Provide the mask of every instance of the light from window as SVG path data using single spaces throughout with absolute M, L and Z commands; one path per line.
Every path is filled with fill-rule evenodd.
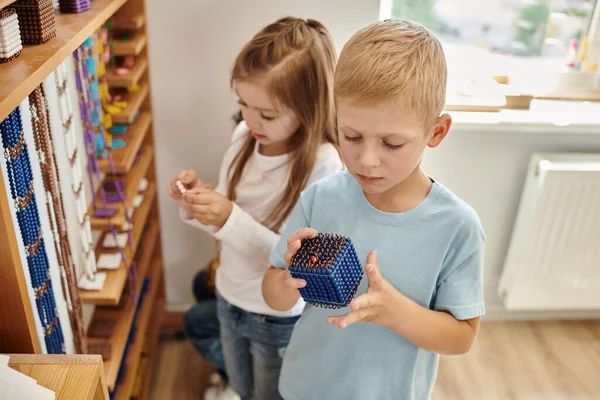
M 420 23 L 435 32 L 445 48 L 450 75 L 457 74 L 464 76 L 470 72 L 481 74 L 483 70 L 488 75 L 510 75 L 512 80 L 526 84 L 533 90 L 547 85 L 554 75 L 565 68 L 572 47 L 580 45 L 589 28 L 591 18 L 596 1 L 592 0 L 390 0 L 383 0 L 382 7 L 392 7 L 387 14 L 393 18 L 406 19 Z
M 392 0 L 392 17 L 412 20 L 420 23 L 434 31 L 443 42 L 473 45 L 495 53 L 526 57 L 537 57 L 541 56 L 563 58 L 567 56 L 571 40 L 580 40 L 582 33 L 586 30 L 594 3 L 592 0 L 434 0 Z

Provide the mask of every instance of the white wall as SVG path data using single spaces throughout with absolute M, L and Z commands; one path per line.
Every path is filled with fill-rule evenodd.
M 154 126 L 157 148 L 158 181 L 161 191 L 159 195 L 168 300 L 170 308 L 184 307 L 192 302 L 191 281 L 194 273 L 204 265 L 214 253 L 213 242 L 210 237 L 179 222 L 177 209 L 170 201 L 164 189 L 169 179 L 182 168 L 194 168 L 204 180 L 216 183 L 221 158 L 227 146 L 233 127 L 231 116 L 236 109 L 236 100 L 229 86 L 230 69 L 236 56 L 244 44 L 263 26 L 283 16 L 310 17 L 321 21 L 331 30 L 339 53 L 343 44 L 355 31 L 378 18 L 380 0 L 307 0 L 303 1 L 277 0 L 246 1 L 242 0 L 197 0 L 181 1 L 175 6 L 170 2 L 159 0 L 146 0 L 155 122 Z
M 600 313 L 509 313 L 504 310 L 497 289 L 519 204 L 522 189 L 524 185 L 530 154 L 536 152 L 572 151 L 577 152 L 600 152 L 600 126 L 595 134 L 556 133 L 506 132 L 485 130 L 477 131 L 453 129 L 439 148 L 428 150 L 423 165 L 427 173 L 448 187 L 473 206 L 480 216 L 487 235 L 484 278 L 486 306 L 491 317 L 498 318 L 517 318 L 600 317 Z

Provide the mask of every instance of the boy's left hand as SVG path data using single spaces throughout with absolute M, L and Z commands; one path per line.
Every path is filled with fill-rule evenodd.
M 222 228 L 228 219 L 233 209 L 233 202 L 226 197 L 216 191 L 201 187 L 197 187 L 186 191 L 183 196 L 187 203 L 187 211 L 190 217 L 195 219 L 205 225 L 210 225 Z
M 351 312 L 345 315 L 329 317 L 327 320 L 329 324 L 337 324 L 340 330 L 356 322 L 369 322 L 389 327 L 394 318 L 394 314 L 398 312 L 398 307 L 401 305 L 399 299 L 402 295 L 383 277 L 377 264 L 377 259 L 376 250 L 372 250 L 367 257 L 367 264 L 365 268 L 368 280 L 368 291 L 353 300 L 350 304 Z

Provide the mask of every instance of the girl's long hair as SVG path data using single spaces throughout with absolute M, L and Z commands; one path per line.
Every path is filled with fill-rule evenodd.
M 315 164 L 317 153 L 320 145 L 327 142 L 331 143 L 339 150 L 336 128 L 333 80 L 337 56 L 331 35 L 321 23 L 315 20 L 285 17 L 267 26 L 254 36 L 244 47 L 236 59 L 231 76 L 232 88 L 238 80 L 250 80 L 258 78 L 266 78 L 268 91 L 275 104 L 280 108 L 291 110 L 299 120 L 299 128 L 290 139 L 290 175 L 287 185 L 279 202 L 262 224 L 277 232 L 289 216 L 306 184 Z M 245 143 L 234 159 L 229 169 L 230 181 L 228 192 L 229 199 L 235 201 L 235 190 L 242 177 L 244 169 L 254 150 L 257 141 L 249 134 Z

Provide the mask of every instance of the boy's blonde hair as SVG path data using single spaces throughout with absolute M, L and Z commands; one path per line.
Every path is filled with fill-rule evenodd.
M 292 111 L 298 119 L 300 127 L 291 138 L 290 169 L 289 179 L 281 199 L 263 224 L 274 231 L 279 231 L 293 209 L 313 170 L 320 145 L 328 142 L 339 148 L 335 126 L 335 107 L 333 93 L 333 84 L 334 72 L 337 56 L 332 38 L 326 27 L 317 20 L 291 17 L 284 17 L 266 26 L 247 43 L 236 58 L 231 75 L 231 83 L 234 87 L 236 81 L 253 80 L 259 78 L 266 78 L 267 91 L 278 108 L 284 108 Z M 249 134 L 244 145 L 233 161 L 229 170 L 230 178 L 228 196 L 232 201 L 236 199 L 235 190 L 241 179 L 246 165 L 254 151 L 256 140 Z
M 432 32 L 417 23 L 401 20 L 385 20 L 373 23 L 354 34 L 346 44 L 340 55 L 335 74 L 335 99 L 344 98 L 359 106 L 373 106 L 389 101 L 393 101 L 408 107 L 428 131 L 444 108 L 446 93 L 447 67 L 444 53 L 440 42 Z

